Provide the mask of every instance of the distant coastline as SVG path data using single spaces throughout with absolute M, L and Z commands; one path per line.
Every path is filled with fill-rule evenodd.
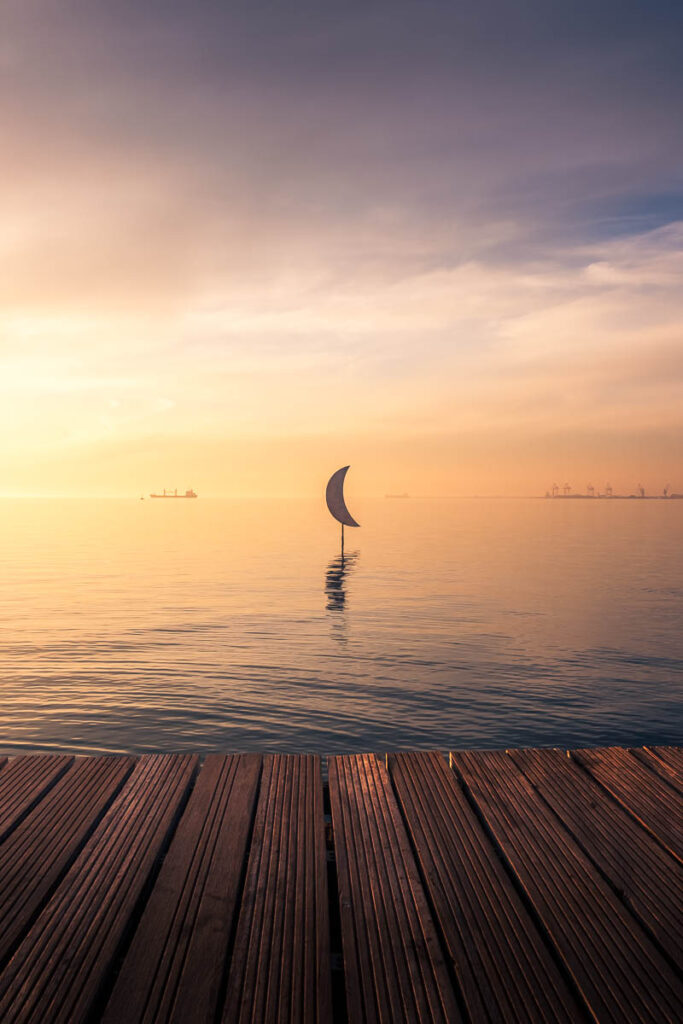
M 603 501 L 625 500 L 644 501 L 660 501 L 679 500 L 683 499 L 683 494 L 676 493 L 664 495 L 648 495 L 634 494 L 624 495 L 616 494 L 606 495 L 600 494 L 596 495 L 586 494 L 559 494 L 553 495 L 546 493 L 543 497 L 549 500 L 580 500 Z

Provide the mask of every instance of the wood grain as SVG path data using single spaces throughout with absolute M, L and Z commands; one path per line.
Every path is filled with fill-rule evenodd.
M 683 995 L 683 986 L 665 958 L 516 764 L 505 752 L 495 752 L 453 752 L 452 762 L 472 796 L 495 841 L 507 861 L 563 963 L 597 1021 L 619 1023 L 677 1021 Z
M 462 1020 L 438 935 L 387 773 L 374 755 L 347 755 L 329 759 L 329 784 L 338 871 L 340 909 L 348 1012 L 350 1022 L 434 1021 L 453 1022 Z
M 476 815 L 444 758 L 437 753 L 404 753 L 388 757 L 391 776 L 431 900 L 471 1018 L 477 1020 L 501 1020 L 523 1024 L 564 1021 L 568 1024 L 584 1018 L 585 1010 L 573 996 Z
M 242 903 L 228 981 L 223 1021 L 259 1024 L 280 1021 L 296 1021 L 326 1024 L 332 1020 L 329 915 L 320 758 L 309 755 L 270 755 L 265 757 L 258 805 Z

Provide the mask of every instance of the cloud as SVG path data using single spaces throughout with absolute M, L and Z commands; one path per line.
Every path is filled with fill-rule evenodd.
M 14 357 L 6 365 L 3 390 L 110 393 L 135 389 L 174 401 L 169 429 L 215 433 L 309 432 L 332 421 L 337 432 L 354 430 L 364 423 L 382 433 L 402 429 L 417 432 L 500 429 L 525 425 L 527 429 L 681 423 L 682 415 L 673 391 L 680 384 L 683 304 L 678 283 L 683 254 L 681 224 L 647 234 L 554 254 L 549 263 L 507 264 L 466 263 L 451 269 L 372 281 L 276 276 L 265 295 L 252 287 L 232 287 L 223 302 L 215 291 L 207 304 L 190 295 L 168 321 L 101 314 L 100 318 L 4 319 L 6 345 L 14 339 Z M 46 356 L 56 342 L 59 355 Z
M 519 467 L 539 437 L 571 433 L 588 460 L 591 438 L 646 432 L 653 454 L 680 425 L 683 223 L 676 211 L 683 148 L 677 122 L 683 86 L 673 41 L 682 16 L 662 1 L 645 21 L 636 3 L 555 5 L 463 4 L 287 5 L 91 4 L 45 1 L 3 6 L 0 70 L 11 87 L 0 98 L 3 189 L 0 195 L 0 419 L 30 466 L 46 450 L 72 453 L 154 437 L 201 446 L 203 439 L 364 438 L 388 445 L 412 439 L 445 462 L 453 438 L 466 436 L 473 454 L 493 435 L 516 441 Z

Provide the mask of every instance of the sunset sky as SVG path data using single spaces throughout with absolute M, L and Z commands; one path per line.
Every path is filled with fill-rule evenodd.
M 554 481 L 624 490 L 683 488 L 683 3 L 660 0 L 461 0 L 229 3 L 165 0 L 2 0 L 0 24 L 0 494 L 135 495 L 159 488 L 193 486 L 203 495 L 314 495 L 337 466 L 351 462 L 358 494 L 542 494 Z

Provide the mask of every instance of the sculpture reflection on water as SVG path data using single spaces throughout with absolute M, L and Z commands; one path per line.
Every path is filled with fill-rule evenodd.
M 346 582 L 347 578 L 354 568 L 358 559 L 358 551 L 346 554 L 342 554 L 333 559 L 328 565 L 325 578 L 325 592 L 327 599 L 326 607 L 328 611 L 334 613 L 337 618 L 333 622 L 334 634 L 340 641 L 345 642 L 346 638 L 345 623 L 346 597 L 347 599 Z

